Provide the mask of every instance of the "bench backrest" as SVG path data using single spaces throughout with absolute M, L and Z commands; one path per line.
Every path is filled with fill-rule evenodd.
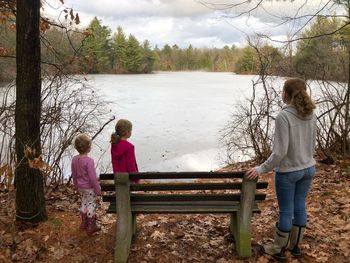
M 127 180 L 127 186 L 130 192 L 130 202 L 132 212 L 137 213 L 217 213 L 238 211 L 244 205 L 250 205 L 255 212 L 260 212 L 255 205 L 256 201 L 264 200 L 266 195 L 255 191 L 257 189 L 263 189 L 267 188 L 267 182 L 261 182 L 246 180 L 244 175 L 244 171 L 236 172 L 154 172 L 122 174 L 101 174 L 100 176 L 102 191 L 104 191 L 103 198 L 103 202 L 109 202 L 110 206 L 107 212 L 116 213 L 116 199 L 119 195 L 115 191 L 121 181 L 117 178 L 125 175 L 129 179 L 143 179 L 148 180 L 144 183 L 135 184 Z M 180 181 L 169 181 L 183 179 Z

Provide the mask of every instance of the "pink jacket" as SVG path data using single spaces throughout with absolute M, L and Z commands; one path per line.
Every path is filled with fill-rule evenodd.
M 112 144 L 111 149 L 111 156 L 113 169 L 113 173 L 122 172 L 132 173 L 133 172 L 138 172 L 138 168 L 135 155 L 134 145 L 129 142 L 126 140 L 120 140 L 117 144 Z M 134 181 L 137 182 L 138 180 Z
M 74 185 L 78 188 L 87 189 L 94 189 L 95 194 L 100 194 L 101 192 L 101 188 L 98 181 L 94 164 L 94 160 L 91 158 L 87 156 L 82 156 L 78 155 L 73 157 L 71 165 L 71 169 L 73 181 Z

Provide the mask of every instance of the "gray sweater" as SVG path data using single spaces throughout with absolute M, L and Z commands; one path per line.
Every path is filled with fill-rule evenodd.
M 262 164 L 256 168 L 257 173 L 259 174 L 268 172 L 275 168 L 275 172 L 289 172 L 301 170 L 316 165 L 313 156 L 315 150 L 316 136 L 316 118 L 315 114 L 305 117 L 300 116 L 294 107 L 286 104 L 276 118 L 275 123 L 275 131 L 273 143 L 272 153 L 268 159 Z

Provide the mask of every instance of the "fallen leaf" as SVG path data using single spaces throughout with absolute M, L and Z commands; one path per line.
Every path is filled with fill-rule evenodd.
M 261 256 L 261 258 L 260 256 L 256 262 L 257 263 L 267 263 L 269 261 L 268 258 L 264 257 L 266 256 Z

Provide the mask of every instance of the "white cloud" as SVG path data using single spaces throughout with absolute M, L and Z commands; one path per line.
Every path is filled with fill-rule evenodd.
M 127 34 L 133 34 L 141 41 L 148 39 L 152 45 L 162 46 L 167 43 L 185 47 L 191 44 L 197 47 L 220 47 L 228 45 L 243 43 L 247 35 L 261 33 L 281 39 L 287 34 L 291 35 L 294 29 L 299 27 L 303 21 L 279 25 L 282 17 L 290 17 L 296 14 L 301 15 L 311 14 L 318 10 L 329 1 L 325 0 L 296 0 L 292 1 L 264 0 L 261 6 L 248 14 L 237 17 L 237 14 L 254 8 L 258 0 L 253 0 L 248 4 L 233 6 L 246 1 L 241 0 L 117 0 L 65 0 L 65 6 L 74 8 L 81 18 L 82 26 L 86 27 L 93 17 L 97 16 L 104 25 L 108 25 L 114 33 L 117 26 L 121 26 Z M 231 3 L 232 7 L 221 11 L 208 8 L 213 6 L 209 2 L 216 2 L 215 9 L 219 9 Z M 325 9 L 329 12 L 338 11 L 337 6 L 329 4 Z M 52 7 L 59 7 L 60 0 L 51 0 Z M 57 10 L 46 8 L 46 12 L 57 15 Z
M 237 44 L 244 41 L 246 36 L 237 28 L 242 29 L 249 33 L 254 33 L 265 26 L 257 19 L 251 20 L 250 24 L 247 23 L 245 18 L 238 18 L 233 21 L 234 26 L 222 20 L 215 20 L 210 15 L 192 18 L 187 17 L 185 18 L 153 17 L 149 18 L 145 17 L 136 18 L 131 18 L 102 22 L 107 23 L 115 29 L 118 25 L 122 27 L 127 34 L 132 34 L 142 41 L 147 39 L 154 45 L 162 46 L 166 44 L 176 44 L 182 47 L 186 47 L 190 44 L 197 47 L 220 47 L 227 45 Z
M 211 12 L 211 11 L 199 2 L 191 0 L 119 0 L 86 0 L 82 1 L 74 0 L 66 0 L 65 5 L 69 7 L 73 7 L 74 9 L 89 13 L 93 13 L 98 16 L 112 16 L 116 18 L 125 17 L 154 16 L 169 16 L 176 17 L 195 16 L 205 14 Z

